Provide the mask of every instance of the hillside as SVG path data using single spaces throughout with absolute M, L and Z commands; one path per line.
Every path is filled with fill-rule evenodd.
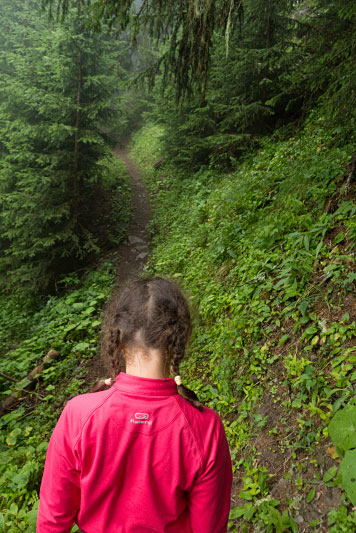
M 99 259 L 84 271 L 75 272 L 58 281 L 57 292 L 46 299 L 29 299 L 27 293 L 23 297 L 0 295 L 1 310 L 0 315 L 0 501 L 0 533 L 35 532 L 39 499 L 39 490 L 49 438 L 64 406 L 71 397 L 89 391 L 98 377 L 103 377 L 103 364 L 100 359 L 100 347 L 99 338 L 104 306 L 111 296 L 115 283 L 118 267 L 117 249 L 103 251 Z M 130 186 L 125 166 L 118 158 L 112 158 L 106 178 L 106 187 L 110 187 L 112 200 L 115 207 L 115 216 L 111 220 L 116 246 L 126 238 L 130 216 Z M 44 357 L 51 349 L 57 353 L 57 358 L 44 363 L 45 367 L 39 376 L 35 376 L 31 387 L 27 375 L 42 364 Z M 4 402 L 9 398 L 11 393 L 20 400 L 8 409 L 3 409 Z M 123 244 L 118 249 L 123 254 Z
M 348 144 L 338 142 L 340 129 L 331 127 L 321 114 L 313 113 L 302 130 L 287 139 L 273 137 L 262 141 L 261 148 L 238 162 L 234 170 L 226 174 L 205 166 L 193 175 L 178 169 L 166 158 L 161 166 L 158 159 L 165 156 L 162 147 L 162 127 L 155 125 L 146 126 L 134 139 L 133 155 L 140 164 L 145 174 L 153 205 L 152 231 L 154 247 L 149 263 L 150 272 L 178 278 L 186 289 L 195 310 L 195 330 L 184 372 L 184 378 L 205 404 L 217 410 L 224 420 L 233 459 L 235 476 L 229 532 L 313 531 L 348 532 L 356 529 L 356 514 L 342 488 L 337 472 L 343 451 L 334 447 L 328 434 L 328 425 L 334 414 L 355 403 L 356 351 L 355 240 L 356 236 L 355 169 L 352 163 L 355 135 Z
M 314 114 L 294 137 L 263 139 L 262 148 L 246 156 L 230 174 L 203 166 L 194 176 L 170 164 L 161 148 L 162 127 L 150 124 L 135 136 L 131 156 L 139 162 L 151 194 L 153 247 L 147 268 L 150 272 L 175 277 L 183 284 L 191 300 L 195 324 L 189 359 L 184 364 L 184 378 L 205 404 L 217 410 L 223 418 L 230 445 L 235 474 L 229 532 L 347 532 L 356 529 L 356 517 L 338 470 L 344 450 L 334 446 L 328 434 L 328 425 L 336 412 L 343 413 L 345 406 L 352 406 L 356 376 L 355 248 L 356 214 L 353 159 L 354 138 L 346 145 L 338 143 L 338 135 L 321 116 Z M 101 309 L 113 290 L 117 264 L 104 256 L 98 267 L 81 280 L 75 273 L 63 281 L 66 285 L 61 295 L 53 296 L 36 312 L 16 301 L 3 299 L 1 372 L 20 380 L 15 386 L 2 379 L 2 399 L 16 388 L 23 400 L 19 406 L 1 418 L 1 495 L 0 532 L 35 531 L 39 484 L 49 436 L 64 404 L 71 397 L 89 389 L 96 371 L 100 369 L 98 338 L 102 317 Z M 39 386 L 27 393 L 25 376 L 50 348 L 59 351 L 60 358 L 45 369 Z M 128 194 L 122 166 L 118 164 L 118 192 Z

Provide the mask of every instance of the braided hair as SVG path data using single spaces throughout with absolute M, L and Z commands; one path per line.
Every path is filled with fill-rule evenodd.
M 146 348 L 158 349 L 171 369 L 173 376 L 179 376 L 179 366 L 185 355 L 185 349 L 192 331 L 190 312 L 187 301 L 178 285 L 174 282 L 162 277 L 147 277 L 129 281 L 123 289 L 114 295 L 106 310 L 102 333 L 101 354 L 104 362 L 111 362 L 113 379 L 123 368 L 125 364 L 123 355 L 120 350 L 124 346 L 135 343 L 138 334 Z M 179 394 L 201 411 L 202 405 L 195 393 L 184 385 L 177 385 Z M 104 382 L 99 382 L 93 390 L 101 390 L 105 388 Z

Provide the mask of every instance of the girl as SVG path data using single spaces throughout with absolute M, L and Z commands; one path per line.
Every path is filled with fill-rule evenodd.
M 226 533 L 229 512 L 232 472 L 229 450 L 222 422 L 215 412 L 201 405 L 196 395 L 183 384 L 179 369 L 191 331 L 191 323 L 188 305 L 181 291 L 173 282 L 159 276 L 131 281 L 112 304 L 111 322 L 107 330 L 105 347 L 117 376 L 112 388 L 98 392 L 79 395 L 68 402 L 61 415 L 50 440 L 41 487 L 37 533 L 70 533 L 74 521 L 86 533 Z M 120 372 L 120 357 L 124 358 L 126 372 Z

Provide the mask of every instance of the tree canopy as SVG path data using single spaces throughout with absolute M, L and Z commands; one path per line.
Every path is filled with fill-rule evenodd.
M 138 33 L 144 30 L 149 32 L 152 38 L 160 42 L 168 42 L 169 46 L 161 54 L 158 60 L 147 73 L 151 83 L 162 67 L 167 80 L 174 79 L 177 99 L 180 99 L 195 88 L 204 94 L 207 83 L 211 49 L 214 31 L 225 32 L 226 42 L 228 43 L 231 32 L 243 15 L 243 0 L 104 0 L 43 0 L 43 5 L 48 8 L 51 17 L 62 18 L 66 17 L 71 6 L 75 5 L 79 9 L 87 11 L 91 23 L 96 29 L 100 29 L 103 23 L 107 24 L 118 32 L 123 31 L 129 32 L 132 43 L 136 43 Z
M 0 277 L 6 277 L 6 288 L 25 287 L 39 293 L 51 290 L 58 277 L 74 269 L 98 252 L 108 232 L 106 225 L 109 221 L 101 214 L 106 174 L 105 163 L 110 157 L 110 140 L 106 132 L 118 116 L 118 93 L 125 74 L 119 60 L 126 45 L 86 28 L 84 16 L 73 11 L 64 23 L 50 27 L 33 0 L 25 2 L 4 2 L 2 22 L 2 49 L 0 56 L 0 98 L 0 246 L 3 252 L 0 261 Z M 15 5 L 17 17 L 12 17 Z

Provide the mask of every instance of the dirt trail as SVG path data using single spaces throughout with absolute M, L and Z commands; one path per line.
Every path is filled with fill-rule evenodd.
M 117 255 L 119 264 L 115 281 L 115 285 L 119 288 L 127 280 L 140 274 L 144 268 L 149 252 L 149 245 L 150 237 L 148 225 L 150 220 L 150 208 L 147 190 L 143 184 L 140 171 L 136 164 L 129 158 L 129 147 L 118 144 L 114 150 L 114 154 L 124 162 L 127 168 L 130 177 L 132 190 L 132 216 L 128 231 L 127 242 L 120 245 L 117 251 Z M 110 371 L 98 355 L 88 369 L 87 380 L 91 384 L 98 379 L 109 375 Z
M 116 283 L 119 285 L 127 279 L 138 275 L 142 270 L 146 262 L 149 252 L 149 231 L 148 226 L 150 218 L 150 211 L 147 191 L 142 182 L 141 174 L 139 169 L 129 156 L 129 149 L 126 147 L 122 148 L 118 146 L 114 149 L 114 154 L 122 160 L 126 166 L 131 180 L 132 192 L 132 217 L 128 232 L 128 236 L 127 243 L 120 246 L 118 252 L 120 262 L 117 274 Z

